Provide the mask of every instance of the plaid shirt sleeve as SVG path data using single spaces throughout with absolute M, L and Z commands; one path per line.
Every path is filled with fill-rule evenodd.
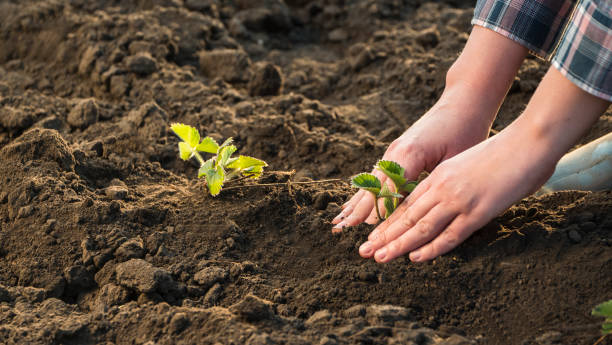
M 606 0 L 478 0 L 472 23 L 495 31 L 523 45 L 536 55 L 547 60 L 552 60 L 552 65 L 571 81 L 584 90 L 596 96 L 612 101 L 612 1 Z
M 573 15 L 561 37 L 556 51 L 552 59 L 552 65 L 556 68 L 568 79 L 589 93 L 612 102 L 612 0 L 579 0 Z

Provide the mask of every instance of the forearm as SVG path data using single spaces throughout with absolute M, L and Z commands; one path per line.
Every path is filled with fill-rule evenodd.
M 551 67 L 540 84 L 524 112 L 511 126 L 517 135 L 526 135 L 528 141 L 534 143 L 533 148 L 546 151 L 539 153 L 554 165 L 563 155 L 569 151 L 597 120 L 600 115 L 606 110 L 610 103 L 605 100 L 594 96 L 581 89 L 564 77 L 555 69 Z
M 469 38 L 463 51 L 447 73 L 445 89 L 439 103 L 460 103 L 473 109 L 479 109 L 468 116 L 476 117 L 490 125 L 494 119 L 513 81 L 516 74 L 528 51 L 525 47 L 491 30 L 478 26 L 474 26 Z

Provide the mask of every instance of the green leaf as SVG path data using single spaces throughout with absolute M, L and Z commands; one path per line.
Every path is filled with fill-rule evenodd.
M 592 315 L 598 316 L 602 316 L 608 318 L 612 318 L 612 300 L 608 300 L 610 301 L 604 302 L 602 303 L 593 308 L 592 313 Z
M 388 219 L 395 209 L 394 205 L 393 200 L 392 198 L 384 198 L 384 206 L 386 210 L 385 220 L 386 219 Z
M 403 186 L 406 182 L 404 175 L 405 169 L 395 162 L 386 160 L 380 160 L 375 167 L 380 170 L 391 179 L 396 187 Z
M 219 152 L 217 160 L 217 166 L 221 166 L 224 167 L 226 166 L 228 161 L 231 156 L 237 149 L 234 145 L 230 145 L 228 146 L 222 147 Z
M 371 174 L 367 173 L 362 173 L 352 177 L 351 182 L 352 186 L 358 188 L 367 190 L 377 195 L 381 192 L 381 183 L 379 179 L 375 176 Z
M 184 142 L 179 142 L 178 146 L 179 148 L 179 154 L 181 159 L 185 160 L 189 160 L 193 154 L 192 147 L 190 147 L 188 143 Z
M 597 316 L 602 316 L 606 318 L 602 326 L 602 331 L 601 331 L 603 335 L 612 334 L 612 300 L 609 300 L 598 305 L 592 310 L 591 314 Z
M 400 187 L 400 192 L 404 192 L 411 193 L 416 187 L 418 183 L 415 181 L 407 181 L 405 184 Z
M 219 146 L 219 150 L 233 143 L 233 138 L 231 137 L 227 139 L 221 144 L 223 145 Z
M 202 152 L 206 152 L 210 153 L 215 154 L 218 152 L 219 146 L 216 142 L 215 140 L 210 137 L 206 137 L 197 145 L 196 150 Z
M 211 158 L 205 162 L 204 163 L 199 169 L 198 172 L 198 178 L 200 178 L 206 175 L 209 170 L 213 170 L 214 164 L 215 163 L 214 158 Z
M 238 158 L 236 157 L 232 157 L 234 158 L 230 158 L 227 162 L 226 167 L 238 160 Z
M 175 134 L 192 148 L 195 148 L 198 144 L 200 140 L 200 135 L 197 129 L 191 126 L 180 123 L 175 123 L 171 125 L 171 127 Z
M 237 159 L 233 160 L 230 159 L 226 165 L 228 169 L 236 169 L 243 170 L 252 167 L 264 167 L 268 166 L 266 162 L 253 157 L 240 155 Z
M 395 198 L 403 198 L 403 195 L 396 193 L 392 192 L 389 188 L 387 184 L 384 184 L 381 189 L 378 195 L 379 198 L 390 198 L 388 199 Z
M 207 171 L 205 176 L 208 188 L 211 195 L 215 196 L 219 194 L 222 188 L 225 177 L 225 172 L 221 166 L 217 166 L 217 169 L 211 169 Z
M 253 166 L 245 169 L 241 171 L 241 172 L 243 176 L 255 179 L 259 178 L 263 172 L 263 166 Z

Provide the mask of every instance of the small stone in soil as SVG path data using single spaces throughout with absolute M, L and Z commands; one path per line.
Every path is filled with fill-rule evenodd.
M 316 312 L 309 318 L 304 323 L 308 326 L 312 326 L 316 324 L 322 323 L 326 323 L 328 321 L 332 318 L 332 315 L 329 310 L 325 309 Z
M 587 221 L 589 222 L 585 222 L 580 225 L 581 230 L 586 231 L 584 232 L 589 232 L 594 230 L 597 229 L 597 224 L 593 222 Z
M 411 311 L 408 309 L 403 307 L 390 305 L 372 305 L 366 308 L 367 320 L 373 325 L 392 325 L 395 321 L 404 320 L 412 320 L 413 318 Z
M 126 59 L 128 68 L 132 72 L 144 76 L 154 73 L 157 69 L 157 63 L 149 53 L 142 52 L 132 56 L 130 56 Z
M 120 186 L 110 186 L 105 189 L 105 193 L 110 199 L 115 200 L 124 200 L 127 198 L 128 194 L 128 189 L 124 187 Z
M 365 316 L 366 312 L 366 307 L 363 305 L 356 305 L 347 309 L 342 312 L 342 315 L 347 318 L 354 318 L 361 317 Z
M 283 77 L 279 67 L 269 63 L 255 64 L 254 72 L 248 86 L 250 95 L 254 97 L 259 96 L 271 96 L 279 94 L 283 83 Z
M 265 300 L 253 295 L 249 294 L 242 300 L 234 305 L 230 306 L 229 310 L 243 319 L 247 321 L 251 322 L 273 318 L 274 315 L 272 302 Z
M 149 263 L 141 259 L 131 259 L 131 260 L 118 264 L 115 268 L 118 283 L 129 288 L 131 288 L 143 293 L 149 293 L 157 291 L 164 293 L 169 291 L 173 288 L 175 283 L 172 278 L 169 272 L 159 268 L 155 267 Z
M 200 285 L 205 287 L 209 287 L 218 282 L 223 282 L 228 277 L 229 273 L 228 269 L 221 267 L 210 266 L 212 267 L 207 267 L 197 272 L 194 276 L 194 281 Z
M 84 267 L 80 265 L 76 265 L 68 268 L 64 270 L 64 276 L 68 285 L 75 289 L 86 289 L 91 287 L 95 285 L 95 283 L 91 273 Z
M 72 109 L 68 115 L 67 120 L 68 124 L 76 128 L 85 128 L 93 124 L 98 120 L 99 108 L 97 104 L 94 99 L 90 98 L 88 99 L 84 99 L 78 102 Z
M 571 229 L 568 233 L 568 238 L 574 243 L 580 243 L 582 239 L 582 237 L 579 232 L 575 229 Z
M 125 261 L 132 258 L 140 258 L 144 257 L 145 251 L 143 247 L 143 241 L 139 238 L 133 238 L 120 245 L 115 252 L 115 256 L 121 261 Z
M 202 51 L 199 55 L 200 68 L 203 74 L 210 78 L 219 78 L 229 82 L 234 82 L 247 81 L 249 74 L 250 60 L 248 56 L 244 51 L 235 49 L 217 49 L 212 51 Z
M 223 290 L 222 286 L 218 283 L 216 283 L 207 291 L 205 295 L 203 300 L 204 304 L 208 306 L 212 306 L 216 305 L 220 298 L 223 291 Z
M 188 327 L 190 322 L 188 317 L 186 313 L 176 313 L 172 318 L 170 321 L 169 329 L 171 334 L 177 334 L 181 332 L 186 328 Z
M 440 38 L 438 31 L 434 28 L 429 28 L 420 32 L 416 37 L 416 41 L 422 46 L 427 49 L 432 48 L 438 45 Z

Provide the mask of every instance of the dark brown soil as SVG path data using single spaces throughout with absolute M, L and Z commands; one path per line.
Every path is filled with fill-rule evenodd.
M 359 258 L 357 248 L 373 227 L 362 225 L 333 236 L 330 221 L 353 191 L 347 185 L 348 176 L 370 168 L 391 141 L 430 107 L 443 90 L 445 73 L 469 36 L 472 1 L 366 0 L 333 1 L 289 0 L 159 0 L 123 1 L 117 0 L 0 1 L 0 344 L 592 344 L 598 339 L 601 320 L 590 316 L 591 307 L 612 297 L 612 192 L 565 192 L 525 199 L 486 226 L 456 250 L 428 264 L 413 264 L 403 258 L 384 266 Z M 270 171 L 259 181 L 273 186 L 232 183 L 216 198 L 207 195 L 196 175 L 196 166 L 177 159 L 177 138 L 168 131 L 170 122 L 185 122 L 218 139 L 234 137 L 240 152 L 267 160 Z M 500 131 L 521 112 L 548 65 L 531 57 L 524 63 L 493 128 Z M 611 131 L 612 114 L 606 113 L 582 142 Z

